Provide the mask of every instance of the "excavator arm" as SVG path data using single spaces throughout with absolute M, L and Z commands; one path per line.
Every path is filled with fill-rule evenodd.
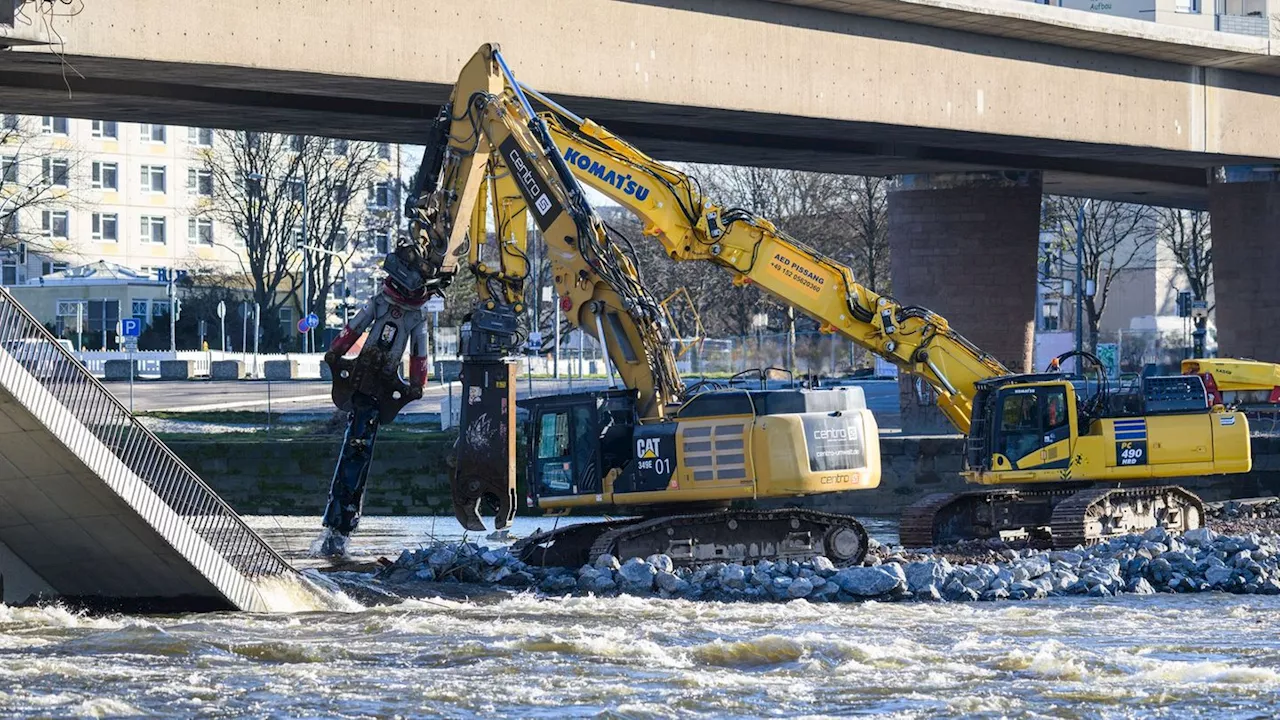
M 1010 374 L 1008 369 L 953 330 L 944 318 L 920 307 L 905 306 L 858 283 L 852 270 L 780 231 L 773 223 L 741 209 L 720 206 L 704 195 L 693 178 L 650 157 L 591 120 L 579 117 L 534 90 L 523 89 L 547 109 L 540 113 L 565 161 L 579 179 L 632 211 L 644 224 L 644 234 L 655 238 L 674 261 L 708 261 L 732 272 L 735 283 L 754 285 L 817 320 L 823 332 L 838 333 L 924 380 L 936 390 L 938 407 L 960 431 L 968 433 L 978 381 Z
M 486 45 L 467 63 L 437 121 L 416 180 L 416 196 L 410 202 L 411 233 L 427 261 L 424 273 L 443 288 L 457 271 L 457 258 L 467 256 L 478 287 L 479 300 L 470 317 L 470 329 L 463 339 L 463 391 L 454 493 L 455 514 L 468 529 L 484 529 L 477 510 L 482 497 L 492 497 L 498 502 L 498 527 L 504 526 L 514 512 L 514 386 L 510 364 L 503 362 L 517 347 L 516 316 L 522 311 L 516 277 L 528 270 L 517 266 L 524 239 L 506 239 L 513 226 L 530 214 L 544 238 L 564 313 L 571 323 L 597 336 L 625 385 L 637 392 L 637 411 L 643 418 L 661 418 L 683 393 L 661 306 L 641 282 L 635 264 L 592 210 L 547 129 L 513 79 L 496 46 Z M 497 269 L 479 261 L 478 247 L 487 241 L 483 204 L 486 195 L 493 197 L 501 260 Z

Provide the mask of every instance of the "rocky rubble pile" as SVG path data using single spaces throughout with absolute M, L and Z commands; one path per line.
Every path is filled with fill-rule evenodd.
M 1247 500 L 1232 500 L 1219 503 L 1206 503 L 1205 508 L 1206 517 L 1210 520 L 1227 520 L 1280 519 L 1280 498 L 1274 497 L 1267 497 Z
M 872 554 L 866 566 L 837 568 L 821 556 L 805 562 L 761 562 L 751 565 L 717 563 L 694 569 L 676 568 L 664 554 L 624 561 L 608 555 L 576 570 L 528 566 L 504 548 L 490 549 L 472 543 L 435 545 L 415 551 L 407 551 L 377 574 L 377 579 L 388 586 L 416 582 L 456 582 L 494 585 L 511 588 L 534 588 L 546 594 L 642 595 L 693 599 L 782 601 L 803 598 L 813 601 L 904 600 L 908 599 L 962 601 L 1035 598 L 1070 595 L 1105 597 L 1126 593 L 1225 591 L 1235 593 L 1280 594 L 1280 535 L 1226 536 L 1201 528 L 1177 537 L 1157 528 L 1144 534 L 1127 536 L 1087 548 L 1062 551 L 1001 549 L 998 561 L 960 564 L 927 552 Z

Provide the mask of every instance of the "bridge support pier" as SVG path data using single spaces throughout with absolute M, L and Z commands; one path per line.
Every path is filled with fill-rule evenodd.
M 1216 169 L 1210 179 L 1209 198 L 1213 237 L 1213 271 L 1218 354 L 1224 357 L 1246 357 L 1269 362 L 1280 362 L 1280 338 L 1272 329 L 1275 318 L 1280 317 L 1280 290 L 1276 287 L 1280 272 L 1280 167 L 1235 166 Z
M 1030 370 L 1033 360 L 1037 262 L 1040 225 L 1042 178 L 1039 172 L 1014 171 L 981 173 L 940 173 L 897 177 L 888 198 L 888 213 L 892 295 L 905 304 L 923 306 L 946 318 L 957 331 L 1015 372 Z M 949 433 L 955 430 L 934 407 L 932 390 L 912 377 L 899 380 L 903 431 L 910 433 Z

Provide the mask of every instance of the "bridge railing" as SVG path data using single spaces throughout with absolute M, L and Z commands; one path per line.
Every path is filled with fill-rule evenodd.
M 291 566 L 246 525 L 241 518 L 164 444 L 134 418 L 127 408 L 57 341 L 54 336 L 10 294 L 0 288 L 0 349 L 24 368 L 28 377 L 0 377 L 0 383 L 7 387 L 33 379 L 157 496 L 172 512 L 173 524 L 184 524 L 240 574 L 238 595 L 247 596 L 248 584 L 259 578 L 293 572 Z M 154 528 L 168 538 L 181 527 Z

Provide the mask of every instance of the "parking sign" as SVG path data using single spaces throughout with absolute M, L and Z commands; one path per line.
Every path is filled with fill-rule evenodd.
M 141 329 L 141 321 L 137 318 L 121 318 L 121 334 L 126 337 L 136 337 L 140 335 Z

